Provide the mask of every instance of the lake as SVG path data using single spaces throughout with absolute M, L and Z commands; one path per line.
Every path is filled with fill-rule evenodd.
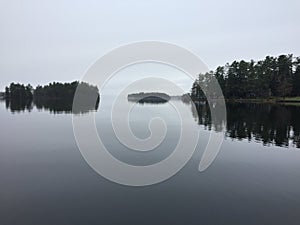
M 17 108 L 0 101 L 0 121 L 1 125 L 0 140 L 0 225 L 16 224 L 40 224 L 46 225 L 81 224 L 243 224 L 276 224 L 299 225 L 300 218 L 300 107 L 283 105 L 227 103 L 227 130 L 225 139 L 215 160 L 205 172 L 198 172 L 198 166 L 210 133 L 216 131 L 217 124 L 211 124 L 209 107 L 204 102 L 197 102 L 196 109 L 192 107 L 190 102 L 182 102 L 178 100 L 171 100 L 181 107 L 189 110 L 192 129 L 200 129 L 200 141 L 192 158 L 182 170 L 168 180 L 154 185 L 142 187 L 132 187 L 116 184 L 98 175 L 84 160 L 76 144 L 72 126 L 72 113 L 68 110 L 31 106 Z M 115 138 L 109 118 L 110 114 L 110 100 L 103 96 L 95 113 L 97 129 L 101 133 L 105 145 L 111 150 L 111 154 L 122 161 L 136 165 L 148 165 L 166 158 L 172 151 L 180 134 L 180 119 L 169 103 L 159 104 L 139 104 L 123 101 L 124 107 L 128 104 L 134 105 L 130 115 L 130 122 L 133 132 L 141 139 L 149 136 L 148 124 L 151 118 L 158 116 L 164 118 L 168 131 L 163 143 L 155 150 L 145 153 L 132 151 L 124 146 Z M 87 112 L 76 116 L 84 117 L 93 112 Z M 116 116 L 121 116 L 122 110 Z

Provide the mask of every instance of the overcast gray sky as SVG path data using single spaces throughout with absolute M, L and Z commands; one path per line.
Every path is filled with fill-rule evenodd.
M 179 1 L 172 0 L 168 1 L 156 0 L 152 1 L 130 0 L 91 1 L 57 0 L 42 1 L 24 0 L 1 0 L 0 5 L 0 91 L 11 82 L 19 82 L 37 84 L 45 84 L 51 81 L 69 81 L 80 79 L 87 68 L 98 58 L 113 48 L 133 41 L 152 40 L 165 41 L 180 45 L 194 52 L 207 64 L 210 69 L 214 69 L 218 66 L 237 59 L 255 60 L 263 58 L 267 55 L 275 55 L 291 53 L 300 56 L 300 0 L 294 0 L 261 0 L 243 1 L 239 0 Z M 184 81 L 179 77 L 180 83 Z

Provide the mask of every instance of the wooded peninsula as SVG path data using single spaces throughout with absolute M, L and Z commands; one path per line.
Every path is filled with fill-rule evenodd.
M 300 57 L 295 57 L 291 54 L 287 55 L 281 55 L 277 57 L 268 56 L 264 59 L 256 62 L 252 60 L 248 62 L 243 60 L 239 61 L 235 61 L 230 64 L 228 63 L 224 66 L 220 66 L 214 71 L 204 74 L 200 74 L 197 80 L 193 84 L 190 96 L 195 99 L 200 98 L 206 98 L 200 87 L 201 86 L 209 84 L 213 76 L 216 78 L 222 90 L 225 99 L 230 100 L 269 100 L 275 99 L 280 100 L 300 101 Z

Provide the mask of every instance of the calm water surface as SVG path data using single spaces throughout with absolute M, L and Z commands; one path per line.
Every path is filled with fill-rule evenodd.
M 169 180 L 152 186 L 138 188 L 122 186 L 108 181 L 94 172 L 83 159 L 76 144 L 72 128 L 72 114 L 66 110 L 60 111 L 27 106 L 21 110 L 16 107 L 12 110 L 5 102 L 0 102 L 0 121 L 1 125 L 0 140 L 0 225 L 37 224 L 74 224 L 218 224 L 300 224 L 300 140 L 299 136 L 300 126 L 300 107 L 292 106 L 249 104 L 231 104 L 227 106 L 228 120 L 226 138 L 216 159 L 206 171 L 198 173 L 198 165 L 211 130 L 215 132 L 216 124 L 211 124 L 209 110 L 204 103 L 196 103 L 197 110 L 193 110 L 189 103 L 180 102 L 180 107 L 189 107 L 194 129 L 200 129 L 200 141 L 193 157 L 181 171 Z M 114 156 L 123 161 L 138 165 L 146 165 L 162 160 L 172 152 L 180 133 L 180 124 L 178 116 L 169 104 L 136 104 L 130 116 L 130 122 L 133 132 L 141 138 L 145 138 L 150 134 L 147 128 L 150 118 L 157 116 L 164 118 L 169 131 L 162 145 L 155 150 L 145 154 L 134 152 L 122 146 L 114 136 L 109 119 L 109 102 L 103 98 L 96 114 L 97 127 L 106 145 Z M 129 102 L 123 104 L 135 104 Z

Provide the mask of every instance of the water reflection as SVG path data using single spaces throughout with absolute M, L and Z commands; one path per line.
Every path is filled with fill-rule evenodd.
M 18 112 L 22 112 L 26 111 L 31 112 L 34 107 L 35 107 L 39 110 L 45 110 L 55 114 L 60 113 L 72 113 L 76 114 L 87 113 L 94 110 L 98 110 L 99 104 L 100 99 L 98 97 L 96 104 L 89 102 L 86 103 L 88 104 L 82 104 L 81 107 L 77 108 L 76 110 L 72 109 L 73 102 L 73 98 L 48 99 L 50 98 L 38 98 L 33 100 L 31 99 L 24 99 L 26 100 L 18 99 L 9 99 L 5 100 L 6 108 L 10 110 L 13 113 Z
M 11 112 L 30 111 L 29 112 L 33 109 L 33 105 L 32 100 L 22 100 L 16 99 L 18 100 L 11 101 L 7 99 L 8 100 L 5 100 L 6 107 L 8 110 L 9 108 Z
M 233 103 L 227 103 L 227 118 L 226 137 L 235 140 L 245 140 L 259 142 L 267 146 L 274 145 L 284 147 L 295 147 L 300 148 L 300 106 L 287 105 L 269 104 L 234 103 Z M 7 109 L 13 113 L 18 112 L 30 112 L 35 108 L 39 110 L 45 110 L 51 113 L 87 113 L 91 111 L 98 110 L 99 105 L 99 101 L 94 105 L 89 104 L 77 110 L 76 112 L 72 111 L 72 107 L 73 99 L 68 99 L 53 100 L 49 99 L 36 99 L 27 101 L 17 100 L 4 100 Z M 196 123 L 203 126 L 204 129 L 218 131 L 223 125 L 225 121 L 218 121 L 212 125 L 210 110 L 208 104 L 204 101 L 194 101 L 195 107 L 192 107 L 191 103 L 187 101 L 183 101 L 188 108 L 189 106 Z M 146 104 L 164 104 L 165 102 L 137 101 L 137 103 L 141 105 Z
M 300 148 L 300 107 L 298 106 L 286 105 L 237 103 L 227 103 L 227 137 L 234 139 L 243 140 L 262 142 L 265 146 L 272 145 L 287 147 L 291 146 Z M 208 104 L 205 102 L 195 102 L 196 110 L 192 107 L 191 107 L 193 115 L 197 123 L 204 126 L 207 130 L 218 130 L 219 124 L 212 124 L 210 112 Z

